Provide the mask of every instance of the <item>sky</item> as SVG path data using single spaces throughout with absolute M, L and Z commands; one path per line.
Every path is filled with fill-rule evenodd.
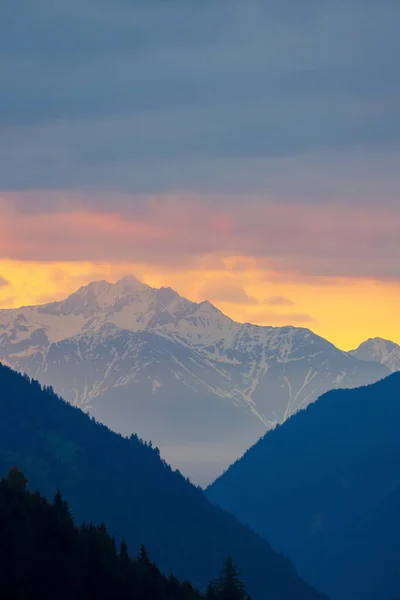
M 400 343 L 400 160 L 400 80 L 398 73 L 400 3 L 396 0 L 245 0 L 36 0 L 1 0 L 0 15 L 0 309 L 60 299 L 94 279 L 116 280 L 129 272 L 153 286 L 170 286 L 193 301 L 208 299 L 234 319 L 265 325 L 295 325 L 309 328 L 344 349 L 354 348 L 367 337 L 382 336 Z

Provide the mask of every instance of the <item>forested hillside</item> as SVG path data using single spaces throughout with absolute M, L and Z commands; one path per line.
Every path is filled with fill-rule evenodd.
M 209 582 L 217 576 L 226 557 L 232 556 L 254 600 L 265 598 L 267 591 L 269 600 L 316 600 L 323 597 L 299 578 L 289 560 L 276 553 L 262 537 L 254 533 L 230 515 L 209 502 L 202 491 L 192 485 L 177 472 L 173 472 L 160 457 L 157 449 L 143 443 L 135 436 L 126 439 L 97 423 L 84 413 L 61 400 L 50 390 L 43 390 L 37 382 L 0 365 L 0 475 L 5 475 L 15 464 L 24 472 L 33 490 L 38 489 L 50 500 L 60 488 L 68 499 L 72 514 L 78 523 L 82 521 L 105 524 L 118 543 L 125 538 L 130 548 L 135 549 L 144 544 L 152 558 L 164 573 L 174 572 L 177 577 L 190 580 L 195 587 L 204 590 Z
M 103 524 L 96 526 L 91 523 L 77 527 L 72 519 L 67 502 L 58 491 L 51 504 L 38 493 L 27 492 L 25 475 L 17 468 L 13 466 L 6 479 L 0 480 L 0 583 L 1 597 L 6 600 L 25 600 L 29 597 L 44 600 L 189 600 L 224 600 L 229 596 L 233 600 L 248 600 L 247 591 L 229 557 L 221 574 L 216 581 L 210 583 L 204 596 L 187 581 L 181 582 L 171 573 L 167 578 L 149 558 L 143 545 L 134 560 L 130 557 L 126 541 L 122 541 L 118 550 L 115 541 Z
M 291 557 L 300 574 L 335 600 L 380 600 L 400 595 L 400 373 L 396 373 L 375 384 L 352 390 L 339 390 L 330 392 L 263 438 L 254 446 L 207 490 L 208 497 L 268 538 L 275 547 Z

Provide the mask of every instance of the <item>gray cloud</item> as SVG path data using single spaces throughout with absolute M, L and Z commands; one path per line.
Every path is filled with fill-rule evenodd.
M 368 182 L 388 201 L 396 197 L 399 181 L 394 164 L 399 152 L 400 128 L 400 81 L 396 74 L 400 43 L 397 33 L 400 5 L 395 1 L 338 0 L 331 4 L 308 0 L 300 4 L 292 0 L 234 0 L 227 2 L 146 1 L 44 0 L 37 4 L 27 0 L 3 0 L 0 10 L 0 74 L 2 85 L 0 100 L 0 178 L 3 188 L 84 188 L 88 186 L 119 188 L 141 193 L 181 189 L 208 191 L 259 191 L 280 196 L 288 195 L 324 203 L 351 194 L 350 203 L 364 196 L 374 197 Z

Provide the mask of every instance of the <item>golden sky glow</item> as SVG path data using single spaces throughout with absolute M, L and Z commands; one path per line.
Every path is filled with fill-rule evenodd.
M 112 194 L 105 199 L 93 195 L 43 194 L 27 192 L 0 196 L 0 308 L 43 303 L 61 299 L 92 281 L 103 279 L 113 282 L 129 273 L 154 287 L 169 286 L 193 301 L 208 299 L 233 319 L 265 325 L 293 325 L 307 327 L 344 349 L 351 349 L 369 337 L 381 336 L 400 343 L 400 321 L 397 314 L 400 301 L 400 207 L 396 204 L 381 205 L 364 203 L 320 204 L 284 202 L 272 202 L 266 197 L 238 197 L 182 195 L 163 195 L 142 198 Z
M 400 18 L 400 2 L 322 2 L 305 17 L 302 11 L 269 10 L 263 0 L 233 2 L 228 12 L 222 2 L 199 2 L 179 20 L 167 2 L 157 4 L 157 27 L 152 3 L 119 2 L 29 1 L 20 27 L 20 2 L 6 2 L 9 19 L 2 57 L 0 147 L 0 308 L 60 299 L 84 284 L 102 278 L 112 281 L 130 272 L 153 286 L 167 285 L 193 300 L 207 298 L 236 320 L 275 325 L 289 324 L 307 326 L 344 348 L 351 348 L 370 336 L 382 336 L 400 343 L 400 167 L 399 91 L 393 66 L 400 47 L 396 26 Z M 36 36 L 45 23 L 51 23 L 49 36 Z M 136 23 L 143 36 L 132 35 L 129 23 Z M 68 6 L 60 18 L 60 3 Z
M 91 281 L 101 279 L 112 281 L 130 273 L 152 286 L 169 286 L 195 302 L 208 298 L 226 314 L 237 321 L 247 321 L 263 325 L 297 325 L 307 327 L 344 349 L 351 349 L 368 337 L 381 336 L 400 343 L 400 321 L 397 316 L 400 299 L 400 284 L 356 278 L 345 278 L 322 281 L 318 278 L 315 283 L 257 268 L 255 259 L 215 256 L 209 255 L 199 262 L 196 268 L 186 269 L 136 263 L 78 261 L 74 262 L 39 262 L 0 260 L 0 275 L 10 283 L 0 285 L 0 307 L 4 308 L 59 300 Z M 211 268 L 214 263 L 218 268 Z M 221 290 L 226 290 L 225 297 Z

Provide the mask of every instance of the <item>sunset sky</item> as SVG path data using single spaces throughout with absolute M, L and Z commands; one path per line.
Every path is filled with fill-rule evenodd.
M 0 309 L 60 299 L 90 281 L 101 279 L 114 281 L 129 272 L 152 286 L 170 286 L 193 301 L 208 299 L 234 319 L 266 325 L 297 325 L 309 328 L 346 350 L 369 337 L 380 336 L 400 342 L 400 80 L 398 75 L 400 3 L 393 0 L 337 0 L 328 3 L 315 0 L 205 0 L 201 2 L 149 0 L 1 0 L 0 17 Z

